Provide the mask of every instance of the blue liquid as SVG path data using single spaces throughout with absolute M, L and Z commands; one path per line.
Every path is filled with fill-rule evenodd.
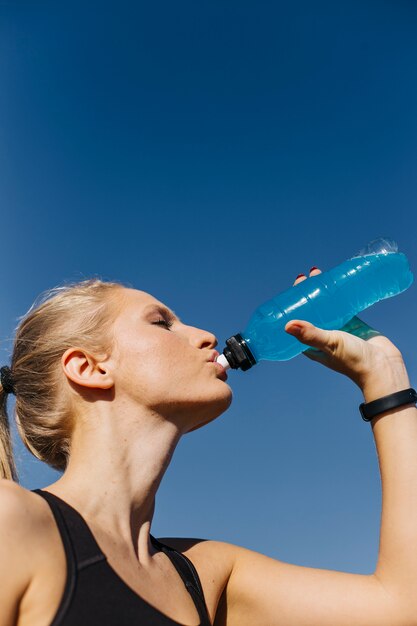
M 242 335 L 256 360 L 284 361 L 293 358 L 307 348 L 295 338 L 284 331 L 285 325 L 292 319 L 306 320 L 323 329 L 340 329 L 355 315 L 379 301 L 396 295 L 407 289 L 413 281 L 413 275 L 410 270 L 406 256 L 401 253 L 389 252 L 369 254 L 350 259 L 330 270 L 300 283 L 261 305 L 254 313 Z

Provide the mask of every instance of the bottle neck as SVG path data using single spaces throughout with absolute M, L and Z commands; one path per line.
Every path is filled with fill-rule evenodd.
M 257 362 L 244 338 L 239 333 L 229 338 L 226 342 L 226 346 L 223 353 L 232 369 L 240 369 L 243 371 L 247 370 L 257 363 Z

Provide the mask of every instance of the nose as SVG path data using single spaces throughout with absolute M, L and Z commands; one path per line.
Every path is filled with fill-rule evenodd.
M 218 343 L 216 336 L 211 332 L 193 327 L 189 327 L 189 335 L 190 343 L 196 347 L 201 348 L 214 348 Z

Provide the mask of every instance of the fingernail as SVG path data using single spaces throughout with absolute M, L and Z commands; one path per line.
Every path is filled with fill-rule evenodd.
M 302 327 L 301 325 L 295 323 L 289 322 L 286 326 L 285 328 L 286 332 L 294 332 L 299 333 Z M 287 326 L 290 326 L 290 329 L 288 330 L 287 331 Z
M 311 272 L 318 269 L 316 266 L 313 266 L 309 271 Z
M 300 274 L 296 277 L 296 280 L 301 277 L 305 276 L 306 275 L 302 273 Z

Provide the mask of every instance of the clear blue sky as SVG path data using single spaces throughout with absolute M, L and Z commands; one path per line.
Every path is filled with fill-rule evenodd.
M 212 0 L 167 2 L 15 2 L 0 2 L 0 192 L 2 279 L 0 326 L 2 364 L 8 361 L 13 328 L 40 292 L 64 282 L 94 276 L 124 281 L 165 301 L 184 321 L 215 331 L 221 350 L 225 339 L 244 327 L 255 306 L 291 285 L 296 275 L 316 265 L 325 270 L 353 255 L 370 240 L 386 235 L 395 239 L 417 273 L 416 231 L 417 167 L 417 4 L 409 0 L 285 2 Z M 234 542 L 288 562 L 365 573 L 372 571 L 376 561 L 380 512 L 380 485 L 376 454 L 370 428 L 359 416 L 360 391 L 350 381 L 301 356 L 285 363 L 261 363 L 247 373 L 232 372 L 228 378 L 235 394 L 232 406 L 219 420 L 183 439 L 158 495 L 153 531 L 157 535 L 199 536 Z M 404 353 L 413 385 L 417 385 L 416 342 L 416 285 L 404 294 L 370 308 L 362 317 L 391 338 Z M 56 479 L 58 474 L 35 460 L 15 442 L 22 485 L 41 488 Z

